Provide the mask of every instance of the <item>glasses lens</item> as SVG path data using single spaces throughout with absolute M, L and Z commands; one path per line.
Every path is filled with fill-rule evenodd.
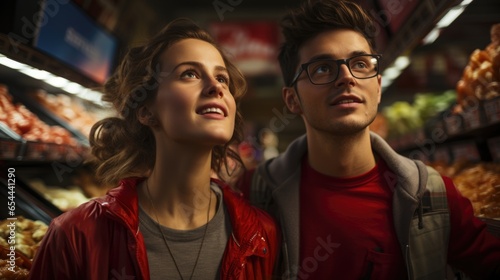
M 357 78 L 369 78 L 377 75 L 378 71 L 378 59 L 370 55 L 364 55 L 360 56 L 354 57 L 349 60 L 349 67 L 353 76 Z
M 307 67 L 307 72 L 312 83 L 315 84 L 327 84 L 333 82 L 337 78 L 339 69 L 340 68 L 338 64 L 343 64 L 342 60 L 338 61 L 328 59 L 311 62 Z M 352 75 L 356 78 L 362 79 L 374 77 L 378 74 L 378 57 L 370 55 L 360 55 L 347 59 L 348 63 L 346 63 L 349 68 Z
M 319 60 L 308 65 L 307 71 L 312 83 L 317 84 L 324 84 L 332 82 L 337 76 L 338 68 L 337 63 L 333 60 Z

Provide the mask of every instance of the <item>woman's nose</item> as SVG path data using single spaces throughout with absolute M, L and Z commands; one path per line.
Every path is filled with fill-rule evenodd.
M 205 95 L 210 96 L 217 96 L 221 98 L 224 95 L 223 88 L 220 82 L 213 78 L 211 78 L 208 82 L 208 84 L 205 90 Z

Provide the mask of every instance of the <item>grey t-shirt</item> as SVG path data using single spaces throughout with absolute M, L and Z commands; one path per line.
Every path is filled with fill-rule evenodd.
M 201 250 L 199 259 L 193 274 L 192 279 L 220 279 L 220 270 L 222 258 L 230 235 L 232 230 L 230 220 L 225 208 L 222 198 L 222 190 L 215 184 L 210 185 L 217 196 L 217 212 L 208 225 L 206 236 Z M 181 279 L 167 248 L 158 227 L 158 224 L 154 218 L 149 216 L 140 206 L 139 209 L 140 229 L 143 235 L 146 247 L 151 279 Z M 205 225 L 192 230 L 177 230 L 161 226 L 166 239 L 182 275 L 182 279 L 189 280 L 193 269 L 203 236 L 205 229 Z

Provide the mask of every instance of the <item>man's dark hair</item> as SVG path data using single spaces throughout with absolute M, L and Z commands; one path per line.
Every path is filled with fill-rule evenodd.
M 281 22 L 282 32 L 285 40 L 281 47 L 278 57 L 284 82 L 286 86 L 290 86 L 295 74 L 299 61 L 299 49 L 303 44 L 317 35 L 325 31 L 340 29 L 348 29 L 356 31 L 363 35 L 367 40 L 372 51 L 375 51 L 375 40 L 376 28 L 373 19 L 357 4 L 351 1 L 337 0 L 308 0 L 299 7 L 288 12 Z

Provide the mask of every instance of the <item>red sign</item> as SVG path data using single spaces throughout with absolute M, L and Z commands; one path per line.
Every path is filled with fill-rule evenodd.
M 278 25 L 276 22 L 260 22 L 220 22 L 212 23 L 210 27 L 211 32 L 217 42 L 229 55 L 232 60 L 240 69 L 246 75 L 276 74 L 278 69 L 277 56 L 277 51 L 279 46 L 280 36 Z

